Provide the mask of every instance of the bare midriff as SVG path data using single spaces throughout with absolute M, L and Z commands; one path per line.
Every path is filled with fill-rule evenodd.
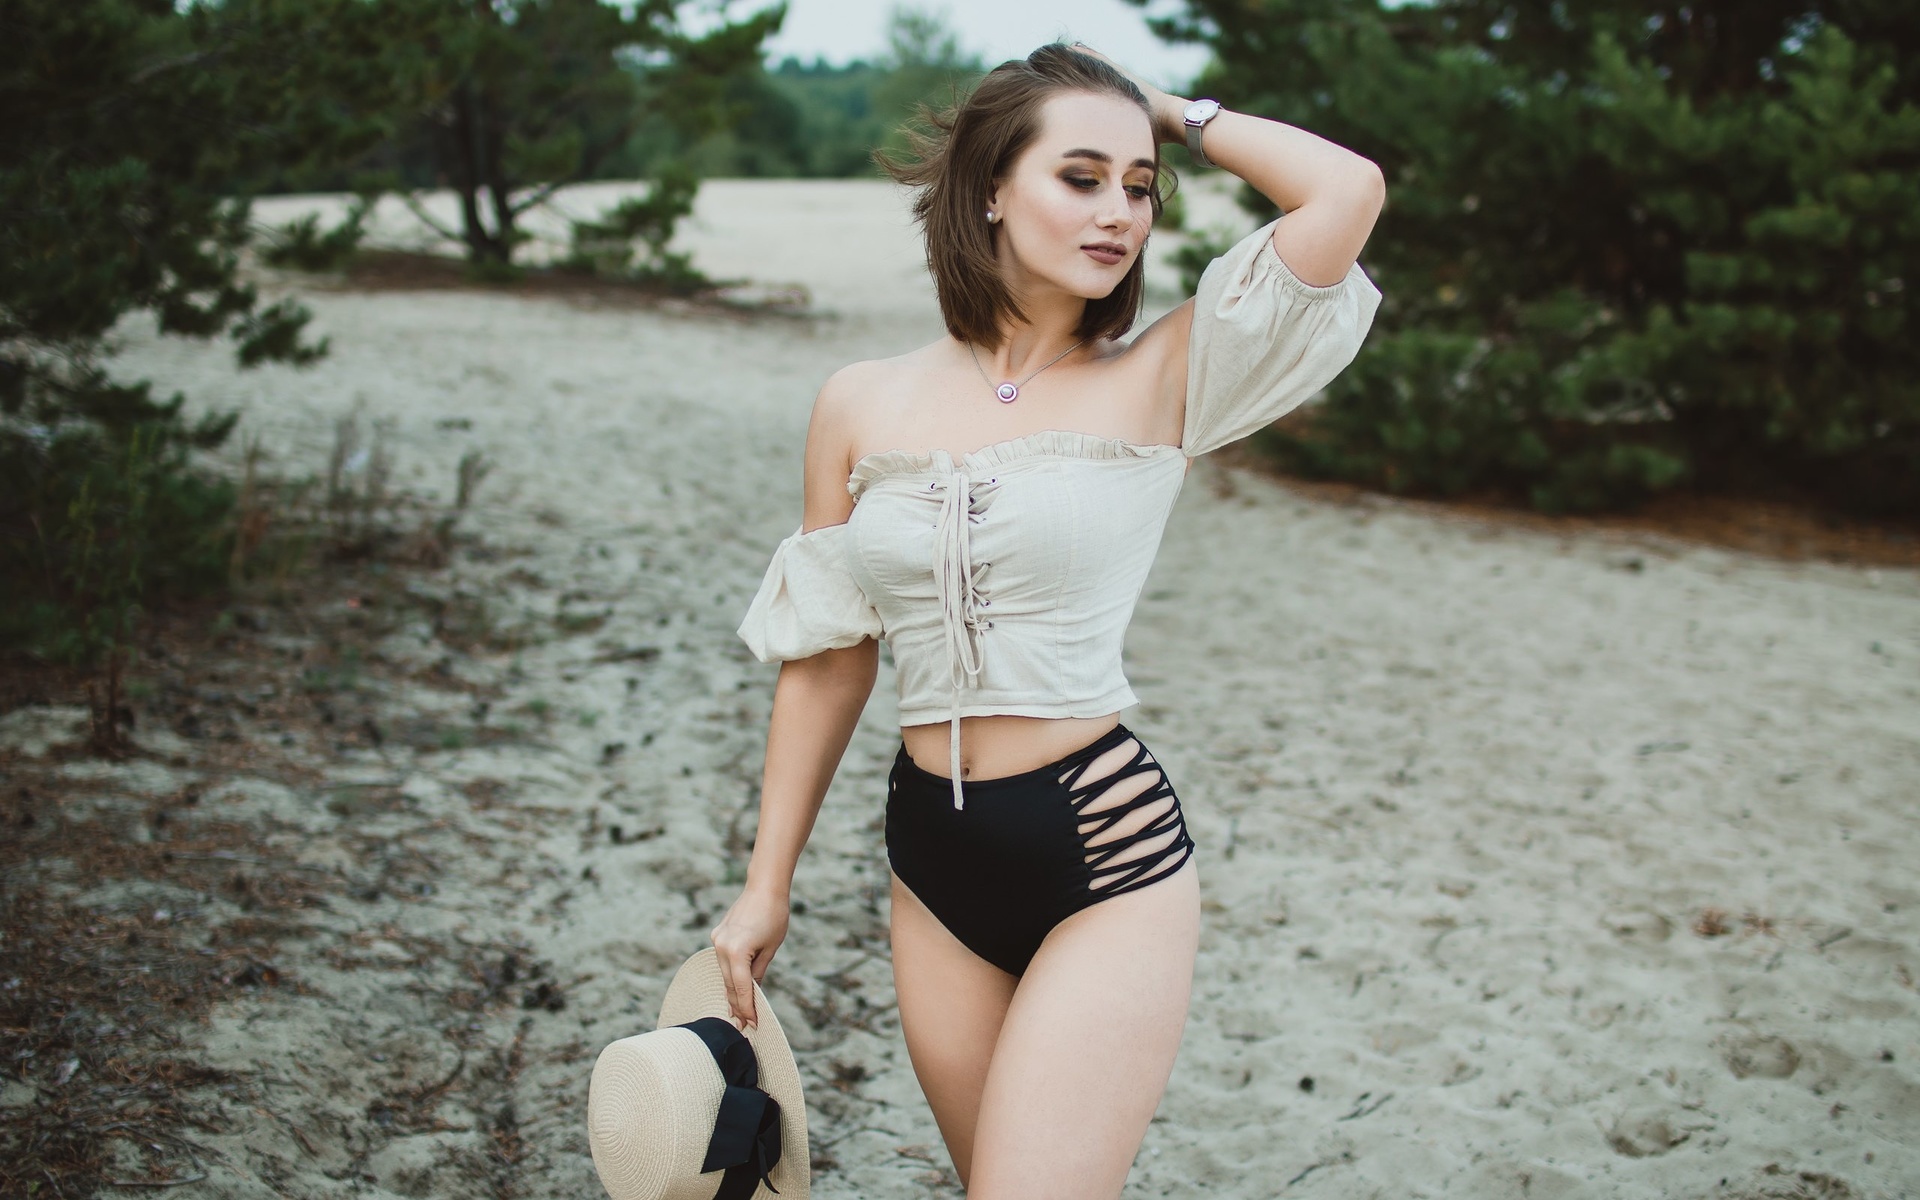
M 1119 723 L 1119 713 L 1093 718 L 1054 718 L 1007 715 L 974 716 L 961 718 L 962 747 L 961 776 L 962 782 L 1000 778 L 1037 769 L 1091 743 Z M 944 779 L 949 777 L 949 721 L 902 727 L 902 739 L 913 763 Z

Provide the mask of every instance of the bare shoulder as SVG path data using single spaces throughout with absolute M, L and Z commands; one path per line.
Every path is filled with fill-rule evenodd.
M 888 360 L 863 360 L 843 366 L 828 377 L 820 389 L 814 404 L 814 419 L 836 421 L 851 415 L 874 394 L 888 371 Z
M 1177 445 L 1184 418 L 1189 337 L 1192 327 L 1194 304 L 1190 298 L 1171 309 L 1126 343 L 1111 343 L 1103 356 L 1125 374 L 1128 392 L 1139 397 L 1146 410 L 1140 418 L 1154 429 L 1151 440 Z
M 845 488 L 862 435 L 872 428 L 884 398 L 898 393 L 900 382 L 914 369 L 912 361 L 922 350 L 893 358 L 856 361 L 835 371 L 821 386 L 814 402 L 808 427 L 805 456 L 807 525 L 811 527 L 845 520 L 852 504 Z
M 934 370 L 943 343 L 935 342 L 893 357 L 852 362 L 833 373 L 823 385 L 814 405 L 814 423 L 850 447 L 885 422 L 886 418 L 898 415 L 899 397 L 919 394 L 929 373 Z M 849 465 L 854 456 L 848 452 Z
M 890 358 L 856 361 L 837 370 L 826 380 L 816 400 L 816 414 L 824 413 L 831 420 L 849 419 L 857 422 L 888 397 L 899 394 L 901 386 L 912 382 L 917 374 L 925 371 L 939 343 L 932 344 Z
M 1132 351 L 1154 360 L 1174 356 L 1183 358 L 1192 327 L 1194 302 L 1190 297 L 1165 313 L 1134 338 L 1129 345 Z
M 837 370 L 823 383 L 815 399 L 808 427 L 806 455 L 810 480 L 829 469 L 848 471 L 852 460 L 851 448 L 885 371 L 884 361 L 857 361 Z

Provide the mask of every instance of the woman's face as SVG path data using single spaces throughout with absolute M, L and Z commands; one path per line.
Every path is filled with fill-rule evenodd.
M 1110 95 L 1075 91 L 1056 94 L 1043 103 L 1040 131 L 990 193 L 989 207 L 1000 216 L 995 243 L 1002 269 L 1017 296 L 1055 289 L 1085 299 L 1105 298 L 1122 281 L 1141 251 L 1151 229 L 1156 145 L 1147 113 L 1135 103 Z

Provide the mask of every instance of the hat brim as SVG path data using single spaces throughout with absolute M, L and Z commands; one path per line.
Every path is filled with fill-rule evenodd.
M 777 1196 L 762 1181 L 753 1192 L 752 1200 L 809 1200 L 811 1171 L 804 1098 L 798 1067 L 778 1017 L 757 983 L 753 984 L 757 1025 L 742 1031 L 754 1051 L 758 1065 L 759 1085 L 780 1107 L 781 1157 L 769 1175 Z M 663 1029 L 707 1017 L 728 1018 L 731 1011 L 716 949 L 707 948 L 691 956 L 677 971 L 663 999 L 656 1028 Z M 616 1106 L 624 1102 L 620 1096 L 594 1096 L 596 1102 Z M 717 1189 L 719 1173 L 712 1175 Z

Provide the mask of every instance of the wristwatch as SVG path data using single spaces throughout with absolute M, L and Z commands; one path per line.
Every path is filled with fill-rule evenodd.
M 1215 99 L 1205 98 L 1190 103 L 1184 111 L 1184 123 L 1186 131 L 1186 143 L 1193 161 L 1200 166 L 1210 167 L 1214 165 L 1205 155 L 1202 148 L 1202 128 L 1221 111 L 1221 106 Z

